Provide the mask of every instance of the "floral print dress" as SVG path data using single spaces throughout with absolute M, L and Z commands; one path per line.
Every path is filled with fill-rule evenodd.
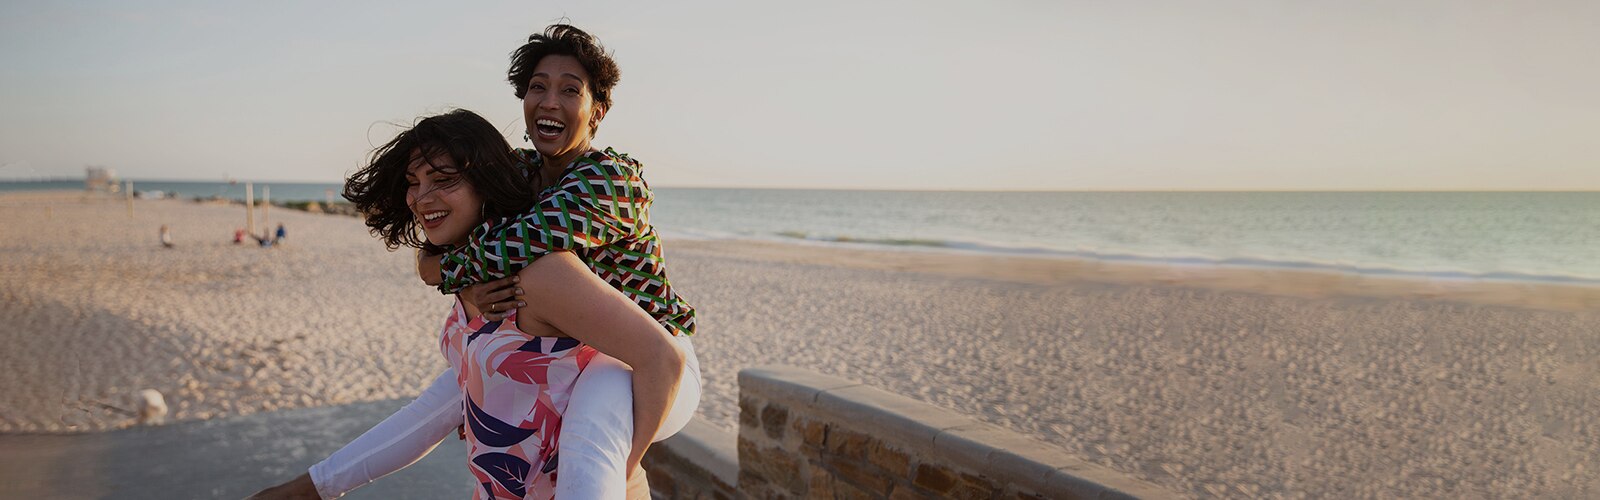
M 576 379 L 597 351 L 571 338 L 531 336 L 516 328 L 515 314 L 505 320 L 486 321 L 480 316 L 471 320 L 458 300 L 441 333 L 441 351 L 457 374 L 463 398 L 470 471 L 479 483 L 473 499 L 553 499 L 558 457 L 557 450 L 561 424 Z

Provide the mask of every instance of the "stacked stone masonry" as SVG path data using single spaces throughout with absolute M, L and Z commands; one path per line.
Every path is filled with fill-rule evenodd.
M 661 498 L 820 498 L 859 499 L 946 498 L 973 499 L 1025 498 L 1080 499 L 1166 498 L 1177 496 L 1100 466 L 1084 462 L 1050 446 L 934 406 L 846 380 L 787 367 L 759 367 L 740 372 L 740 428 L 736 437 L 697 421 L 683 433 L 652 448 L 646 463 L 654 492 Z

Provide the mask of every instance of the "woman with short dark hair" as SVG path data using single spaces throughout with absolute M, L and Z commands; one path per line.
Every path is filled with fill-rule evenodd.
M 522 102 L 531 150 L 512 150 L 513 159 L 522 166 L 537 201 L 527 210 L 509 214 L 485 206 L 485 220 L 448 251 L 419 253 L 419 273 L 447 293 L 459 292 L 460 301 L 481 313 L 484 321 L 507 319 L 512 314 L 545 305 L 523 300 L 524 273 L 553 256 L 577 261 L 651 317 L 675 348 L 661 353 L 666 359 L 682 356 L 679 372 L 647 372 L 633 362 L 597 354 L 575 379 L 559 438 L 560 460 L 552 460 L 560 498 L 615 498 L 648 495 L 639 461 L 650 443 L 672 435 L 686 424 L 700 398 L 699 369 L 689 337 L 694 331 L 694 309 L 679 297 L 668 282 L 660 242 L 648 217 L 653 195 L 639 173 L 643 165 L 612 149 L 595 150 L 589 143 L 611 104 L 611 91 L 621 75 L 613 61 L 587 33 L 567 25 L 553 25 L 514 52 L 508 78 Z M 417 400 L 281 489 L 332 498 L 416 461 L 454 427 L 448 407 L 454 402 L 460 410 L 461 399 L 448 390 L 456 382 L 441 375 Z M 503 180 L 472 184 L 496 191 L 509 181 Z M 379 205 L 377 217 L 402 212 Z M 413 243 L 397 233 L 389 242 Z M 347 191 L 346 195 L 355 202 L 363 193 Z

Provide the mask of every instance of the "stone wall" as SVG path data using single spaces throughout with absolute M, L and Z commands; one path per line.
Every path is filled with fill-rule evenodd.
M 953 412 L 854 382 L 788 367 L 759 367 L 740 372 L 740 427 L 737 437 L 697 421 L 688 430 L 652 448 L 646 463 L 654 491 L 664 498 L 1047 498 L 1074 499 L 1129 498 L 1167 498 L 1177 496 L 1106 468 L 1079 460 L 1056 448 Z
M 737 492 L 739 463 L 734 435 L 696 418 L 676 435 L 651 447 L 644 458 L 644 464 L 654 497 L 669 499 L 706 499 L 721 500 L 745 497 Z

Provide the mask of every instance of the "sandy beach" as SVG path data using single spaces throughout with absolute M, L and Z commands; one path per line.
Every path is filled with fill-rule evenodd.
M 1212 267 L 1168 267 L 829 245 L 672 239 L 666 243 L 673 283 L 701 312 L 697 347 L 707 384 L 699 415 L 730 430 L 736 427 L 738 369 L 777 362 L 853 379 L 978 417 L 1195 497 L 1594 497 L 1600 490 L 1600 290 L 1594 287 L 1366 278 L 1335 274 Z M 0 433 L 92 432 L 135 425 L 133 395 L 142 388 L 159 390 L 172 410 L 169 420 L 217 419 L 280 410 L 412 397 L 445 366 L 434 342 L 449 301 L 413 277 L 410 251 L 388 252 L 356 218 L 272 209 L 271 224 L 285 223 L 290 239 L 271 249 L 231 243 L 232 230 L 245 224 L 243 206 L 172 200 L 136 200 L 131 217 L 124 201 L 72 193 L 0 194 L 0 335 L 6 378 L 0 389 Z M 162 248 L 156 232 L 170 225 L 175 247 Z

